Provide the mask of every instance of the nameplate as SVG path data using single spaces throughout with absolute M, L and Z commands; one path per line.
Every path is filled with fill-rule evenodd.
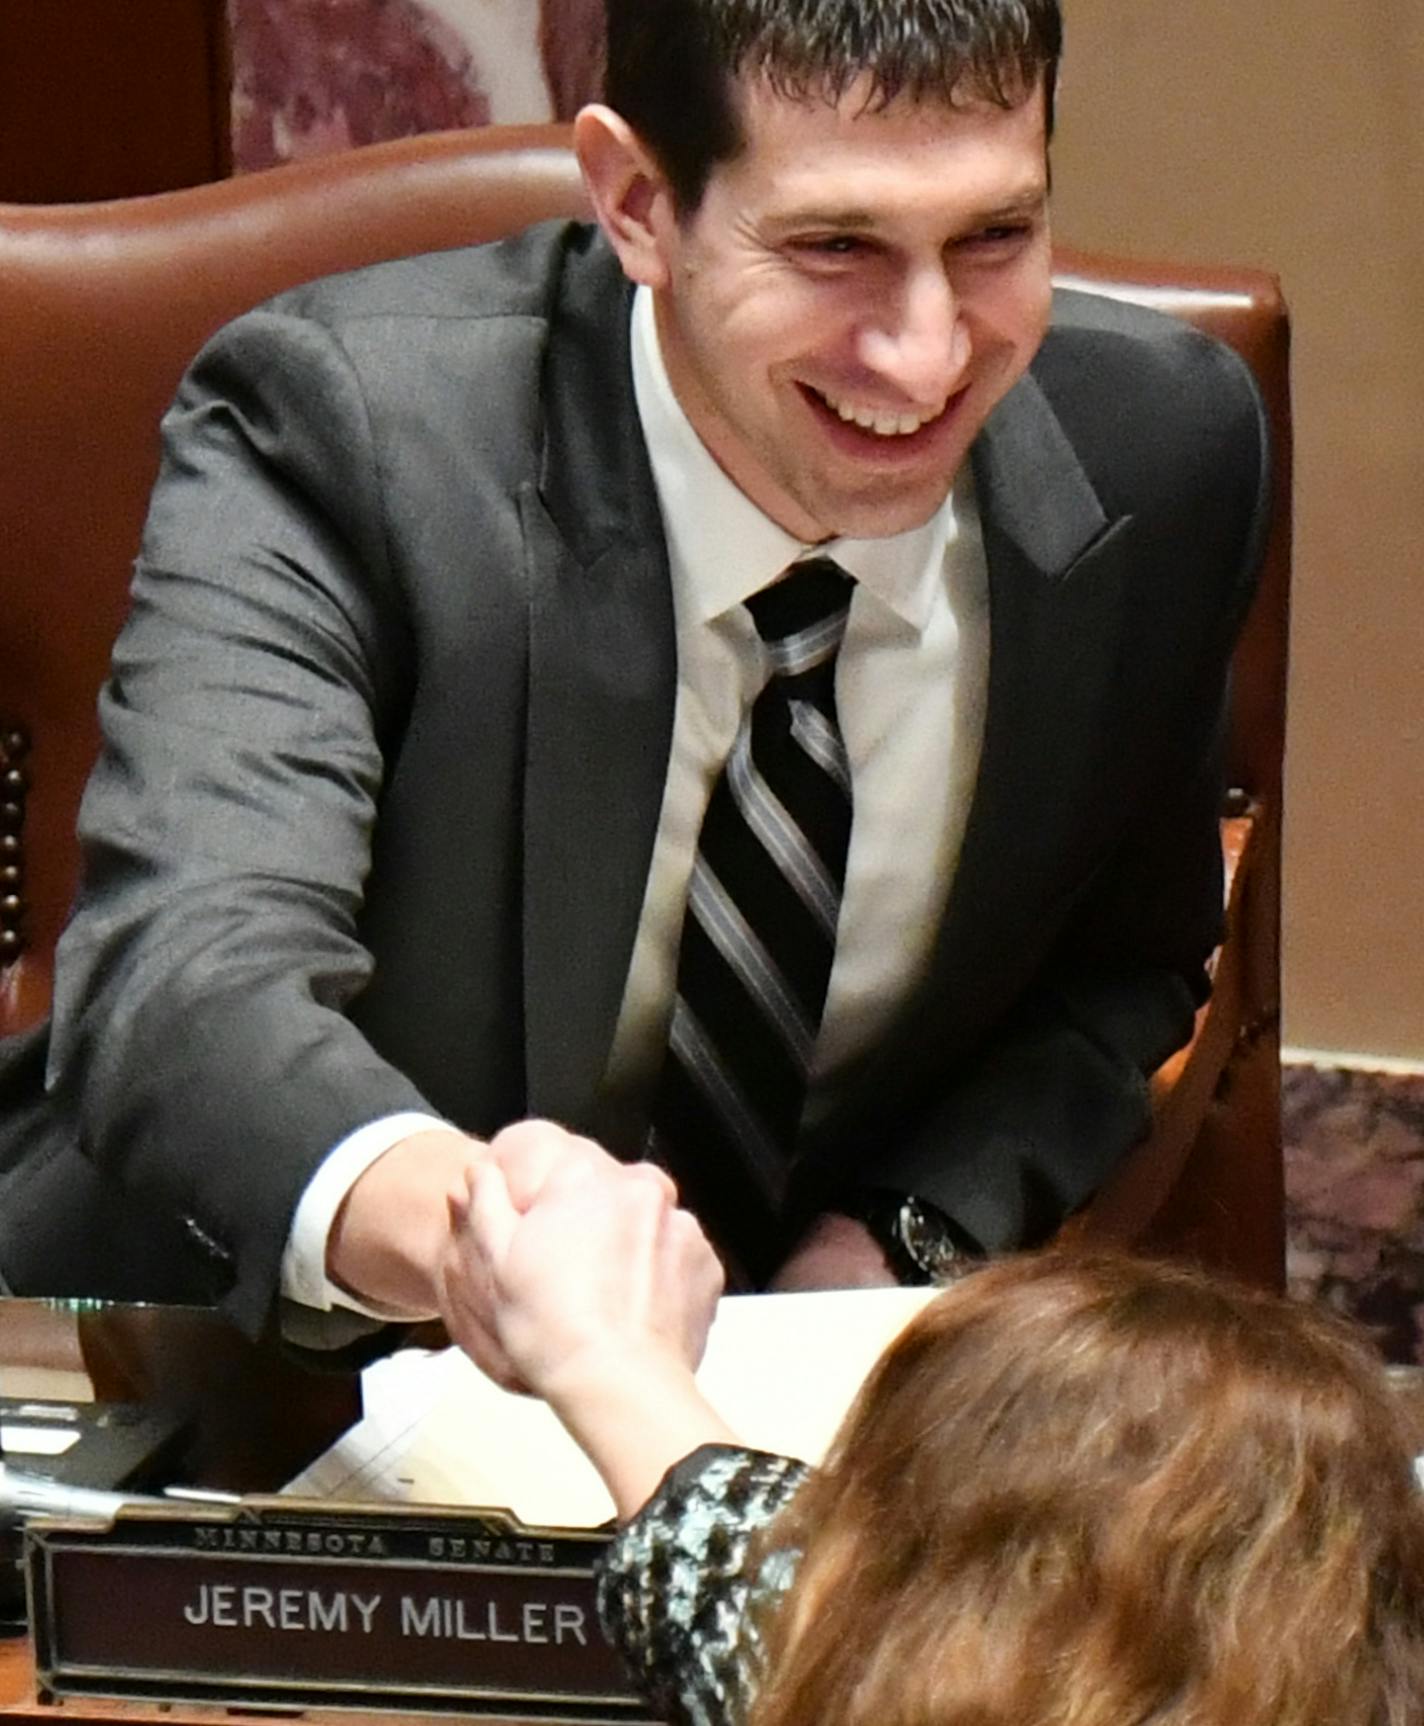
M 111 1526 L 37 1521 L 27 1533 L 27 1565 L 38 1690 L 44 1699 L 84 1695 L 235 1706 L 487 1713 L 514 1719 L 646 1720 L 650 1717 L 598 1623 L 592 1566 L 608 1537 L 596 1531 L 529 1528 L 504 1512 L 421 1512 L 402 1507 L 318 1505 L 260 1498 L 229 1508 L 156 1507 L 122 1513 Z

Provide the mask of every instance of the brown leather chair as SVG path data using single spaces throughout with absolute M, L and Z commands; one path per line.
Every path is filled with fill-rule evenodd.
M 273 293 L 316 275 L 402 254 L 486 240 L 543 217 L 587 213 L 564 128 L 526 127 L 431 135 L 179 192 L 98 205 L 0 208 L 0 764 L 5 789 L 0 808 L 0 1034 L 34 1023 L 48 1010 L 55 945 L 76 885 L 75 808 L 96 746 L 95 698 L 126 603 L 129 571 L 157 462 L 157 424 L 188 360 L 216 326 Z M 1286 315 L 1274 279 L 1258 272 L 1145 266 L 1063 253 L 1061 280 L 1160 306 L 1208 329 L 1242 351 L 1260 379 L 1274 421 L 1277 448 L 1276 507 L 1266 579 L 1237 655 L 1226 842 L 1234 867 L 1229 935 L 1192 1051 L 1158 1078 L 1158 1129 L 1069 1233 L 1139 1240 L 1279 1284 L 1283 1274 L 1277 1035 L 1279 830 L 1289 549 L 1289 428 Z

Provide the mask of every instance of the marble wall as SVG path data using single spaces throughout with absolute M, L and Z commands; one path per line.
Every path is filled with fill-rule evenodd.
M 236 171 L 249 171 L 326 152 L 447 127 L 566 118 L 598 92 L 601 72 L 602 0 L 229 0 L 233 81 L 233 160 Z
M 1424 1076 L 1298 1065 L 1287 1067 L 1283 1080 L 1289 1283 L 1295 1295 L 1323 1300 L 1368 1325 L 1390 1360 L 1424 1364 Z

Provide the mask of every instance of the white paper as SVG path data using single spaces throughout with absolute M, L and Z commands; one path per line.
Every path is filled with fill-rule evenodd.
M 376 1364 L 363 1375 L 365 1418 L 287 1488 L 289 1493 L 352 1501 L 416 1502 L 509 1509 L 532 1526 L 596 1526 L 613 1516 L 613 1506 L 595 1471 L 544 1403 L 500 1390 L 456 1349 L 437 1354 L 409 1350 Z M 866 1374 L 883 1349 L 934 1293 L 930 1288 L 731 1296 L 721 1301 L 698 1380 L 704 1394 L 747 1444 L 815 1461 L 821 1457 Z

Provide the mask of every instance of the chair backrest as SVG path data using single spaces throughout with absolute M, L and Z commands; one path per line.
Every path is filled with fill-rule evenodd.
M 157 424 L 189 359 L 220 324 L 283 288 L 323 274 L 395 256 L 489 240 L 545 217 L 588 214 L 564 127 L 511 127 L 429 135 L 178 192 L 88 206 L 0 206 L 0 775 L 0 1033 L 32 1024 L 48 1010 L 54 949 L 77 883 L 74 816 L 96 745 L 95 699 L 127 601 L 130 568 L 158 458 Z M 1276 418 L 1279 447 L 1288 449 L 1284 311 L 1273 279 L 1259 273 L 1134 266 L 1076 255 L 1065 259 L 1065 279 L 1177 311 L 1239 347 L 1258 373 Z M 1283 711 L 1287 517 L 1278 510 L 1271 571 L 1241 649 L 1232 770 L 1236 784 L 1278 806 Z

